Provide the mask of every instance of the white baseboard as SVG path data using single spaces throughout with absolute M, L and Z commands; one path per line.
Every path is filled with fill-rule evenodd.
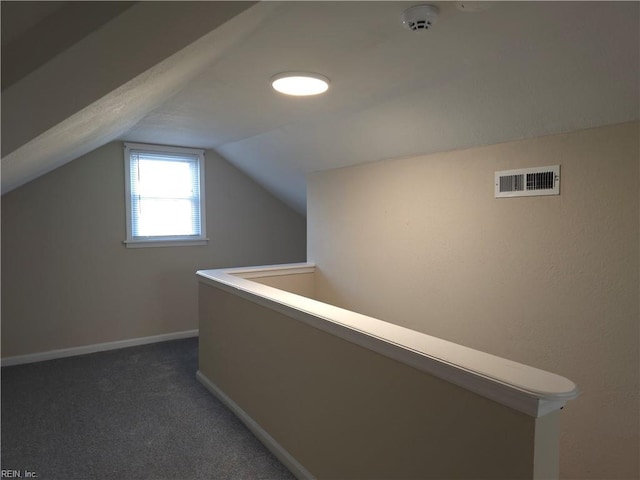
M 210 392 L 231 410 L 282 463 L 300 480 L 313 480 L 316 478 L 307 470 L 282 446 L 238 405 L 200 371 L 198 370 L 196 374 L 197 380 Z
M 0 359 L 0 365 L 3 367 L 37 362 L 104 351 L 160 342 L 180 339 L 194 337 L 198 336 L 198 329 L 185 331 L 123 340 L 69 348 L 53 350 L 45 352 L 8 357 Z

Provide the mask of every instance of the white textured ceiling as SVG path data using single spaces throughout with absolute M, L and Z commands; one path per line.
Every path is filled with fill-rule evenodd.
M 429 32 L 414 33 L 404 29 L 399 18 L 404 9 L 419 2 L 306 2 L 272 3 L 268 14 L 209 64 L 119 137 L 124 140 L 212 148 L 299 211 L 306 211 L 306 176 L 310 172 L 397 157 L 471 147 L 639 119 L 640 12 L 638 2 L 495 2 L 489 10 L 473 13 L 459 11 L 455 2 L 431 2 L 440 8 L 440 18 Z M 286 97 L 271 90 L 269 79 L 276 73 L 291 71 L 315 71 L 331 78 L 331 88 L 325 95 L 311 98 Z
M 305 211 L 305 175 L 314 171 L 415 154 L 457 149 L 637 119 L 639 115 L 638 81 L 639 24 L 638 3 L 582 2 L 498 2 L 485 12 L 463 13 L 454 2 L 436 2 L 442 15 L 430 32 L 414 33 L 403 28 L 399 16 L 412 2 L 290 2 L 176 95 L 138 123 L 124 139 L 213 148 L 300 211 Z M 271 90 L 269 80 L 272 75 L 289 70 L 306 70 L 324 74 L 332 80 L 328 94 L 312 98 L 288 98 Z

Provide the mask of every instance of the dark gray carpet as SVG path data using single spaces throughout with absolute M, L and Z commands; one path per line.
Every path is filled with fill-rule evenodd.
M 36 472 L 38 480 L 141 479 L 157 480 L 168 479 L 294 479 L 292 475 L 229 410 L 196 381 L 197 359 L 197 339 L 186 339 L 37 363 L 2 368 L 1 415 L 1 469 Z

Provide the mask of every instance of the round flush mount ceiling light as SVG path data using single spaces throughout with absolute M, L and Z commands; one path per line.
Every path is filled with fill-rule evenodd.
M 326 92 L 329 87 L 329 79 L 325 76 L 313 73 L 303 72 L 287 72 L 276 75 L 271 78 L 272 87 L 277 91 L 286 95 L 301 96 L 306 96 L 317 95 Z

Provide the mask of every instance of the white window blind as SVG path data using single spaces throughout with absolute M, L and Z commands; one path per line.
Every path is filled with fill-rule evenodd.
M 204 159 L 202 150 L 126 143 L 125 148 L 125 163 L 127 214 L 127 246 L 162 246 L 178 244 L 203 244 L 206 240 L 204 206 Z

